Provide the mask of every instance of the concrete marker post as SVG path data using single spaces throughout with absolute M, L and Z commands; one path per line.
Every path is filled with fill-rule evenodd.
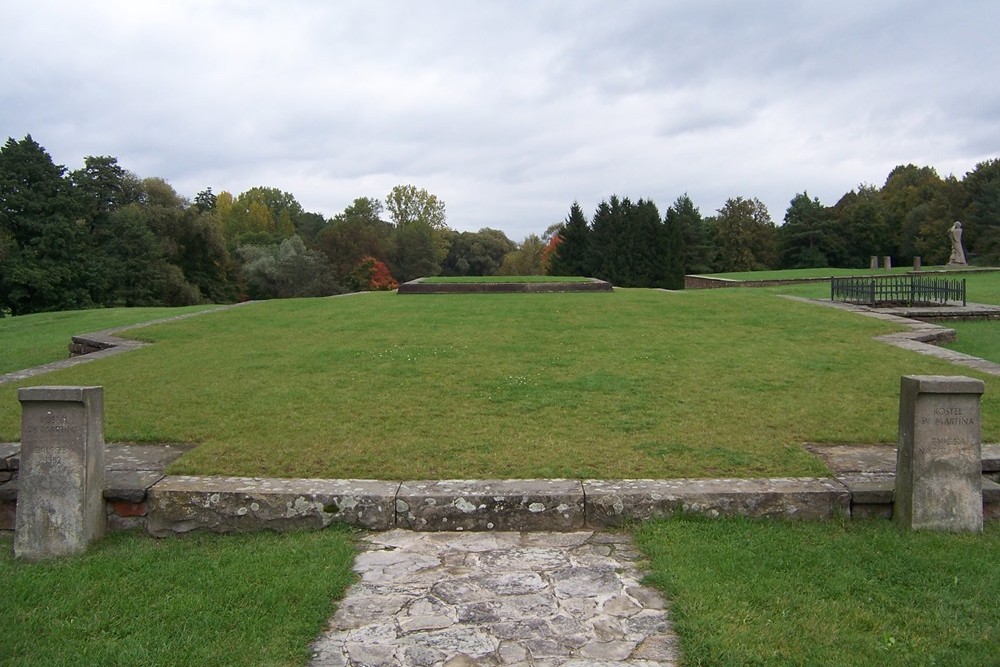
M 22 406 L 22 433 L 14 545 L 14 557 L 37 560 L 84 552 L 90 542 L 102 537 L 106 528 L 106 512 L 103 498 L 104 469 L 103 387 L 43 387 L 19 388 L 18 398 Z
M 956 532 L 981 532 L 983 528 L 980 401 L 986 385 L 980 380 L 962 376 L 901 376 L 899 427 L 893 518 L 896 523 L 907 529 L 925 529 Z

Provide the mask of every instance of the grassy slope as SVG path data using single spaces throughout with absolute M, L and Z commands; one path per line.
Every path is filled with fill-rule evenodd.
M 164 665 L 305 665 L 309 647 L 332 612 L 332 604 L 352 580 L 353 544 L 350 532 L 331 529 L 319 532 L 277 535 L 271 533 L 237 536 L 194 535 L 160 541 L 124 532 L 107 536 L 82 556 L 44 563 L 15 562 L 11 555 L 11 538 L 0 536 L 0 600 L 4 635 L 0 645 L 0 665 Z
M 207 305 L 183 308 L 120 308 L 44 313 L 0 319 L 0 374 L 32 367 L 65 358 L 68 354 L 67 347 L 73 335 L 82 334 L 119 326 L 130 325 L 212 307 Z
M 799 447 L 803 441 L 894 442 L 899 375 L 913 373 L 954 373 L 953 366 L 872 342 L 871 336 L 888 330 L 885 324 L 744 289 L 676 294 L 627 289 L 614 294 L 510 295 L 502 300 L 465 295 L 427 296 L 416 299 L 382 293 L 331 299 L 274 301 L 141 330 L 141 336 L 159 341 L 154 347 L 45 376 L 44 383 L 105 385 L 108 440 L 193 441 L 202 445 L 175 464 L 176 473 L 378 478 L 771 476 L 822 474 L 825 470 Z M 17 438 L 20 418 L 14 387 L 0 388 L 0 438 Z M 998 438 L 1000 397 L 988 388 L 983 404 L 985 438 Z
M 1000 523 L 988 524 L 984 535 L 958 535 L 927 532 L 900 532 L 889 522 L 795 523 L 687 519 L 651 522 L 638 529 L 637 542 L 650 558 L 650 582 L 664 589 L 672 601 L 672 611 L 685 665 L 829 665 L 882 667 L 896 665 L 996 665 L 1000 649 L 1000 605 L 995 604 L 996 564 L 1000 559 Z

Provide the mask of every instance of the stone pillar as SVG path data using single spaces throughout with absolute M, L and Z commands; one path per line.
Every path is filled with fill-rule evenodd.
M 889 271 L 892 267 L 891 256 L 884 256 L 884 270 Z
M 18 398 L 22 406 L 22 432 L 14 546 L 15 557 L 33 560 L 83 552 L 89 543 L 103 535 L 106 527 L 106 512 L 103 499 L 104 477 L 103 387 L 31 387 L 18 389 Z
M 913 272 L 917 272 L 921 271 L 922 267 L 922 260 L 920 256 L 915 256 L 913 260 Z
M 870 268 L 873 272 L 874 271 L 878 270 L 878 257 L 876 256 L 871 256 L 870 261 Z
M 980 398 L 985 386 L 981 380 L 960 376 L 902 376 L 901 381 L 899 417 L 899 443 L 897 459 L 893 519 L 907 529 L 927 529 L 958 532 L 981 532 L 983 527 Z

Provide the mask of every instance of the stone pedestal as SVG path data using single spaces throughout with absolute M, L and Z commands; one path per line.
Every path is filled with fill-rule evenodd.
M 871 256 L 870 259 L 870 268 L 873 272 L 874 271 L 878 270 L 879 267 L 878 262 L 878 256 Z
M 961 376 L 902 376 L 901 381 L 898 442 L 893 519 L 907 529 L 927 529 L 958 532 L 981 532 L 983 526 L 980 401 L 984 388 L 983 381 Z
M 891 256 L 884 256 L 884 270 L 886 271 L 890 271 L 892 267 L 892 263 Z
M 917 272 L 921 271 L 922 267 L 922 258 L 919 256 L 915 256 L 913 259 L 913 271 Z
M 103 498 L 104 478 L 103 387 L 32 387 L 19 389 L 18 396 L 22 406 L 22 435 L 14 546 L 15 557 L 36 560 L 83 552 L 90 542 L 105 534 L 106 514 Z

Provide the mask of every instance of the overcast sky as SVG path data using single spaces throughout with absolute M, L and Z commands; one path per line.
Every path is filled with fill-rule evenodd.
M 912 163 L 961 177 L 982 160 L 1000 157 L 1000 3 L 995 0 L 679 1 L 330 1 L 285 0 L 280 2 L 2 0 L 0 4 L 0 135 L 19 139 L 30 133 L 58 163 L 75 170 L 87 155 L 112 155 L 140 177 L 161 176 L 188 198 L 207 187 L 236 194 L 258 184 L 292 192 L 305 209 L 333 217 L 358 196 L 383 197 L 396 184 L 414 184 L 445 200 L 449 225 L 457 229 L 501 228 L 516 242 L 565 218 L 574 199 L 591 215 L 598 202 L 613 194 L 654 200 L 662 212 L 686 191 L 705 216 L 713 214 L 730 196 L 758 197 L 779 224 L 791 197 L 804 190 L 829 205 L 862 182 L 881 186 L 894 165 Z

